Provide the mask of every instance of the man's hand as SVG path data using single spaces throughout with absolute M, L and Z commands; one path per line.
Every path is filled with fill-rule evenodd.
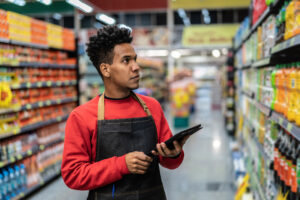
M 184 145 L 187 140 L 190 136 L 191 135 L 188 135 L 183 138 L 180 143 L 176 141 L 173 142 L 173 144 L 175 148 L 172 150 L 169 149 L 164 142 L 156 145 L 157 151 L 153 150 L 151 153 L 154 155 L 158 156 L 159 155 L 165 157 L 175 157 L 177 156 L 181 153 L 183 145 Z
M 134 152 L 133 152 L 126 154 L 125 158 L 128 169 L 130 173 L 137 174 L 145 174 L 148 168 L 153 160 L 153 159 L 142 152 L 138 152 L 136 151 Z

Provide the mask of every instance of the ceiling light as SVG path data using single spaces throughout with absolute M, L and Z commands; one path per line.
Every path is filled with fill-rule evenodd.
M 106 24 L 107 24 L 111 25 L 116 23 L 116 20 L 115 19 L 104 14 L 97 14 L 96 17 L 96 19 Z
M 93 8 L 87 4 L 82 2 L 83 1 L 77 0 L 66 0 L 66 2 L 79 9 L 83 11 L 83 12 L 90 13 L 93 11 Z
M 37 0 L 37 2 L 39 2 L 45 5 L 50 5 L 52 2 L 52 0 Z
M 227 48 L 223 48 L 222 51 L 223 55 L 227 55 L 228 53 L 228 49 Z
M 180 52 L 175 50 L 176 51 L 173 51 L 171 52 L 171 56 L 176 59 L 180 58 L 181 56 Z
M 25 0 L 5 0 L 11 3 L 15 4 L 19 6 L 24 6 L 26 4 Z
M 53 16 L 54 19 L 59 20 L 62 18 L 62 15 L 58 13 L 55 13 Z
M 221 52 L 217 49 L 214 49 L 212 52 L 213 57 L 216 57 L 217 58 L 221 56 Z
M 168 50 L 139 50 L 137 54 L 138 54 L 139 57 L 163 57 L 168 56 Z

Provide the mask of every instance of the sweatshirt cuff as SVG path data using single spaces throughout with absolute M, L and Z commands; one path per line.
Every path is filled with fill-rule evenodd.
M 126 154 L 120 157 L 118 157 L 117 165 L 120 171 L 121 175 L 125 175 L 130 173 L 127 166 L 125 158 Z

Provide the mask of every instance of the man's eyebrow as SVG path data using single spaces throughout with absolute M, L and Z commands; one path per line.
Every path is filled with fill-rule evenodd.
M 132 56 L 134 55 L 124 55 L 122 58 L 122 59 L 126 58 L 133 59 L 131 58 L 136 59 L 137 59 L 137 55 Z

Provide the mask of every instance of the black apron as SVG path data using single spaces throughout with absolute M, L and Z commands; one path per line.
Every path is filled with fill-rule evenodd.
M 122 119 L 104 120 L 104 95 L 101 94 L 98 105 L 98 118 L 97 131 L 96 162 L 115 156 L 121 156 L 130 152 L 136 151 L 140 151 L 147 154 L 156 147 L 157 139 L 157 135 L 155 123 L 148 108 L 142 99 L 141 99 L 132 92 L 131 94 L 133 98 L 137 100 L 143 108 L 147 114 L 148 117 Z M 111 184 L 89 191 L 88 200 L 166 200 L 165 194 L 161 179 L 159 168 L 159 161 L 157 156 L 155 156 L 146 173 L 142 175 L 136 174 L 132 174 L 124 175 L 122 179 Z

